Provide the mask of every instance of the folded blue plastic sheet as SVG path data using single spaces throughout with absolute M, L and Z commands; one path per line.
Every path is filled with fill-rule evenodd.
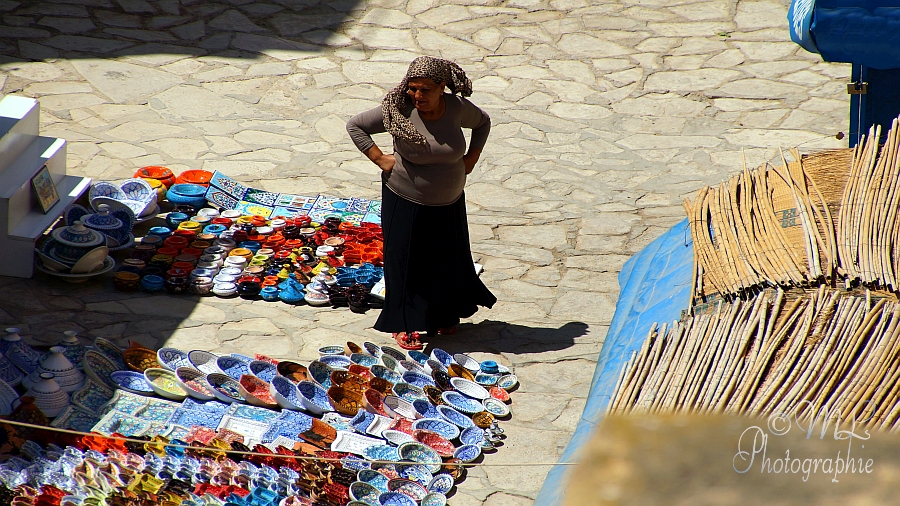
M 809 29 L 817 49 L 825 61 L 836 62 L 850 62 L 872 68 L 885 69 L 900 67 L 900 53 L 897 49 L 900 44 L 900 0 L 815 0 L 811 24 Z M 796 4 L 803 0 L 795 0 Z
M 633 352 L 642 346 L 654 322 L 671 322 L 679 319 L 683 310 L 689 308 L 693 265 L 693 247 L 688 221 L 684 220 L 669 230 L 627 261 L 618 277 L 620 292 L 613 319 L 601 350 L 585 408 L 572 438 L 560 459 L 561 463 L 577 461 L 579 451 L 587 442 L 606 409 L 622 368 Z M 567 474 L 574 467 L 557 465 L 550 471 L 535 502 L 539 506 L 550 506 L 562 503 L 567 483 Z

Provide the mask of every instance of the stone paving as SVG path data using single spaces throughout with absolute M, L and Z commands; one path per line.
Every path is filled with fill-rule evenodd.
M 379 0 L 375 1 L 251 0 L 57 0 L 53 2 L 0 1 L 0 93 L 38 97 L 42 107 L 42 134 L 67 138 L 69 171 L 111 181 L 126 178 L 143 165 L 219 170 L 251 186 L 291 193 L 378 197 L 378 169 L 356 150 L 343 130 L 347 118 L 374 105 L 401 78 L 410 60 L 423 53 L 456 60 L 474 80 L 473 101 L 492 114 L 493 127 L 489 143 L 466 188 L 473 253 L 486 268 L 482 278 L 500 299 L 496 306 L 469 319 L 454 338 L 432 344 L 449 350 L 501 355 L 523 384 L 514 395 L 506 445 L 485 463 L 553 462 L 562 451 L 578 419 L 617 296 L 617 274 L 626 259 L 684 217 L 680 201 L 701 185 L 716 182 L 740 169 L 742 150 L 751 165 L 775 157 L 779 146 L 809 149 L 847 146 L 834 135 L 847 129 L 849 65 L 824 63 L 789 41 L 786 23 L 787 0 L 755 1 L 623 0 L 597 4 L 582 0 Z M 55 342 L 64 330 L 75 329 L 85 335 L 223 352 L 256 350 L 279 358 L 312 359 L 321 343 L 370 340 L 386 345 L 389 339 L 371 328 L 377 314 L 211 298 L 127 295 L 112 291 L 109 281 L 70 286 L 41 276 L 29 281 L 1 277 L 0 323 L 18 325 L 39 344 Z M 549 469 L 545 466 L 506 468 L 474 468 L 450 502 L 454 504 L 530 504 Z M 390 139 L 382 134 L 376 141 L 387 148 Z

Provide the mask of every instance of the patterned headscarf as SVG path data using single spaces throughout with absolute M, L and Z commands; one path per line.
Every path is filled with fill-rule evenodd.
M 428 78 L 437 83 L 445 83 L 451 93 L 458 93 L 465 98 L 472 94 L 472 83 L 460 66 L 451 61 L 425 56 L 415 58 L 410 65 L 406 75 L 399 85 L 387 93 L 382 102 L 383 121 L 386 130 L 394 136 L 416 144 L 426 144 L 426 139 L 399 110 L 411 102 L 408 94 L 408 83 L 410 79 L 419 78 Z

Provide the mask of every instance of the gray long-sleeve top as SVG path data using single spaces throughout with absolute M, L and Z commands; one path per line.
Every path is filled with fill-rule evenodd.
M 391 172 L 382 174 L 382 179 L 391 190 L 410 201 L 425 205 L 446 205 L 454 203 L 462 193 L 466 178 L 463 156 L 466 152 L 465 139 L 461 128 L 472 128 L 470 150 L 482 150 L 490 131 L 490 119 L 488 114 L 464 98 L 444 93 L 446 108 L 442 118 L 431 121 L 421 119 L 416 109 L 411 106 L 401 111 L 427 139 L 426 145 L 419 145 L 394 137 L 393 145 L 396 162 Z M 386 132 L 380 106 L 354 116 L 347 124 L 347 130 L 359 150 L 365 152 L 375 144 L 370 135 Z

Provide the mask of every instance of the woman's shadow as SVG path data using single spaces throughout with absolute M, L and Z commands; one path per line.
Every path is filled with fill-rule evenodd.
M 491 320 L 485 320 L 477 324 L 465 323 L 459 325 L 457 333 L 453 335 L 438 335 L 431 337 L 422 337 L 427 344 L 426 353 L 436 347 L 440 348 L 450 353 L 460 353 L 481 352 L 498 354 L 502 353 L 529 354 L 563 350 L 571 347 L 576 343 L 576 339 L 589 334 L 589 325 L 582 322 L 568 322 L 558 328 L 546 327 L 536 327 Z

